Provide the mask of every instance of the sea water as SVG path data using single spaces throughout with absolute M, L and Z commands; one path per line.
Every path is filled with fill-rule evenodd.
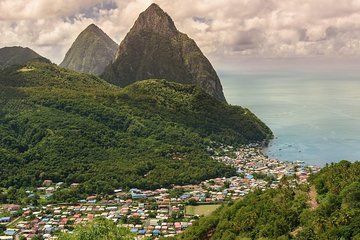
M 271 128 L 275 137 L 265 152 L 269 156 L 276 159 L 293 161 L 300 160 L 312 165 L 324 166 L 326 163 L 337 162 L 344 159 L 352 161 L 360 160 L 360 73 L 351 73 L 344 71 L 324 71 L 294 71 L 274 70 L 258 71 L 242 69 L 238 72 L 221 72 L 220 75 L 227 100 L 230 104 L 243 106 L 249 109 Z

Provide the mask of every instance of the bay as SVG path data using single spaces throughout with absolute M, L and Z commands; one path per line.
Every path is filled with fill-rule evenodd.
M 285 71 L 277 69 L 273 70 L 259 71 L 241 69 L 241 71 L 224 72 L 220 74 L 227 100 L 230 104 L 239 105 L 248 108 L 270 127 L 274 133 L 275 138 L 264 152 L 273 158 L 292 161 L 300 160 L 312 165 L 324 166 L 326 163 L 337 162 L 343 159 L 355 161 L 360 159 L 360 73 L 341 71 Z

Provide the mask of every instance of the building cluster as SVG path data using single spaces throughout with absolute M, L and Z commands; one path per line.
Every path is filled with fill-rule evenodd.
M 251 145 L 246 147 L 241 148 L 234 152 L 235 157 L 221 156 L 223 157 L 213 157 L 217 160 L 229 165 L 236 167 L 240 177 L 251 179 L 255 178 L 260 179 L 272 179 L 272 186 L 276 186 L 277 183 L 285 176 L 293 176 L 298 183 L 305 183 L 310 175 L 319 171 L 321 167 L 307 165 L 302 161 L 296 161 L 292 162 L 273 159 L 268 158 L 267 156 L 263 154 L 261 147 L 256 145 Z
M 136 233 L 139 239 L 142 237 L 174 236 L 180 233 L 190 225 L 192 224 L 192 217 L 184 217 L 184 205 L 176 203 L 171 203 L 143 202 L 131 199 L 128 199 L 116 204 L 105 204 L 100 202 L 96 204 L 89 203 L 76 205 L 50 205 L 42 207 L 30 207 L 22 208 L 22 214 L 17 220 L 10 217 L 2 218 L 2 224 L 10 224 L 0 239 L 15 239 L 16 236 L 23 236 L 29 239 L 40 234 L 44 239 L 56 239 L 55 235 L 59 232 L 71 232 L 76 225 L 91 222 L 96 218 L 100 217 L 108 219 L 115 222 L 124 227 L 130 228 L 131 232 Z
M 0 219 L 0 224 L 7 226 L 0 239 L 12 239 L 16 236 L 23 236 L 30 240 L 33 236 L 40 235 L 46 239 L 53 239 L 58 231 L 71 232 L 76 224 L 91 222 L 98 217 L 106 218 L 130 229 L 140 239 L 144 237 L 173 236 L 180 233 L 190 225 L 197 216 L 187 214 L 185 205 L 190 204 L 218 204 L 225 201 L 237 199 L 256 189 L 276 188 L 284 176 L 291 177 L 293 182 L 305 183 L 311 173 L 319 171 L 319 167 L 307 166 L 301 161 L 287 162 L 270 159 L 262 153 L 260 147 L 252 145 L 233 151 L 231 156 L 213 156 L 216 160 L 235 167 L 238 171 L 238 176 L 210 179 L 194 185 L 176 186 L 170 189 L 163 188 L 155 190 L 149 190 L 131 189 L 125 192 L 120 189 L 114 190 L 114 195 L 110 198 L 104 199 L 99 196 L 89 196 L 78 201 L 78 205 L 53 204 L 42 207 L 22 207 L 18 205 L 3 205 L 3 215 Z M 59 188 L 63 187 L 63 183 L 54 183 L 50 180 L 45 180 L 42 187 L 36 190 L 45 197 L 49 197 Z M 20 211 L 21 215 L 15 218 L 11 216 Z M 70 188 L 77 187 L 78 183 L 73 183 Z M 224 148 L 225 152 L 231 150 Z

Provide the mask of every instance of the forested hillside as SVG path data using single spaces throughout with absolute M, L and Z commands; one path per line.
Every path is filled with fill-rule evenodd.
M 271 137 L 271 131 L 248 110 L 221 102 L 193 86 L 167 82 L 163 80 L 151 80 L 140 82 L 123 89 L 113 86 L 94 76 L 67 70 L 45 62 L 34 61 L 25 65 L 6 69 L 0 72 L 0 177 L 0 187 L 10 187 L 39 186 L 45 178 L 58 182 L 63 181 L 68 184 L 76 182 L 81 183 L 80 191 L 88 193 L 110 193 L 114 188 L 125 187 L 154 188 L 176 184 L 196 183 L 204 179 L 235 174 L 235 169 L 212 160 L 207 150 L 208 146 L 215 148 L 220 144 L 238 145 L 251 142 L 262 141 Z
M 329 165 L 313 176 L 310 182 L 316 188 L 318 205 L 311 206 L 308 192 L 310 186 L 303 185 L 293 189 L 284 181 L 280 189 L 271 189 L 264 192 L 260 191 L 255 191 L 244 198 L 232 203 L 225 205 L 210 216 L 201 219 L 178 238 L 187 240 L 212 239 L 233 240 L 248 239 L 360 239 L 360 162 L 352 163 L 342 160 L 340 163 Z

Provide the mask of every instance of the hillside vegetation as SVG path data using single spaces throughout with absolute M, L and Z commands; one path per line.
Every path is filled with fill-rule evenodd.
M 117 226 L 116 224 L 110 220 L 100 218 L 95 220 L 95 222 L 84 224 L 86 225 L 77 225 L 73 233 L 61 233 L 57 240 L 103 240 L 101 239 L 108 240 L 135 240 L 135 234 L 131 233 L 129 229 Z
M 220 102 L 192 85 L 182 85 L 161 80 L 149 80 L 140 82 L 123 89 L 113 86 L 94 76 L 70 71 L 45 62 L 34 61 L 25 65 L 6 69 L 0 72 L 0 187 L 13 187 L 39 186 L 45 178 L 58 182 L 62 181 L 68 184 L 76 182 L 82 183 L 78 192 L 89 193 L 111 193 L 113 189 L 123 187 L 156 188 L 173 184 L 197 183 L 202 180 L 219 176 L 229 176 L 235 174 L 235 169 L 212 160 L 208 151 L 209 146 L 214 148 L 221 144 L 237 145 L 264 140 L 272 136 L 271 131 L 248 110 Z
M 318 205 L 316 209 L 311 209 L 308 203 L 308 186 L 299 186 L 295 189 L 288 186 L 285 181 L 279 189 L 271 189 L 264 192 L 259 190 L 247 195 L 244 199 L 225 205 L 210 216 L 201 219 L 178 238 L 187 240 L 212 239 L 232 240 L 247 239 L 350 239 L 360 239 L 360 162 L 352 163 L 345 161 L 339 163 L 327 166 L 316 175 L 312 176 L 311 183 L 316 188 Z
M 13 46 L 15 47 L 8 47 L 0 48 L 0 69 L 1 69 L 15 65 L 21 64 L 25 64 L 27 61 L 35 59 L 45 59 L 37 53 L 31 49 L 29 48 L 25 48 L 17 46 Z

